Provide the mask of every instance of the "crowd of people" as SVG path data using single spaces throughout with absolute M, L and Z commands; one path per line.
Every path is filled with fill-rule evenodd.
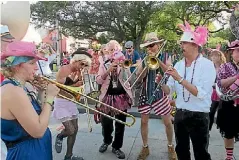
M 239 71 L 239 40 L 230 43 L 227 48 L 232 59 L 228 62 L 219 47 L 210 50 L 209 59 L 202 56 L 198 49 L 207 43 L 208 32 L 207 28 L 198 26 L 194 31 L 186 21 L 184 25 L 179 25 L 183 32 L 180 42 L 183 58 L 174 64 L 171 57 L 162 51 L 166 41 L 159 38 L 155 32 L 147 33 L 143 42 L 140 46 L 148 51 L 143 57 L 135 50 L 133 41 L 127 41 L 124 46 L 125 52 L 116 40 L 111 40 L 106 44 L 92 43 L 92 49 L 78 49 L 71 56 L 69 63 L 64 63 L 59 69 L 56 75 L 56 82 L 70 87 L 81 87 L 84 83 L 84 72 L 89 73 L 95 89 L 101 91 L 98 100 L 103 103 L 96 105 L 97 109 L 126 123 L 126 115 L 120 113 L 107 107 L 106 104 L 126 113 L 133 106 L 137 107 L 141 117 L 141 127 L 142 147 L 136 160 L 146 160 L 150 153 L 150 145 L 148 141 L 149 125 L 149 115 L 153 109 L 156 115 L 161 117 L 164 124 L 167 141 L 168 156 L 169 160 L 191 160 L 190 139 L 192 142 L 195 160 L 212 160 L 208 151 L 209 137 L 209 132 L 212 128 L 216 111 L 217 111 L 217 126 L 224 139 L 226 154 L 226 160 L 233 160 L 234 141 L 239 138 L 239 99 L 222 100 L 218 95 L 217 87 L 219 87 L 222 93 L 226 94 L 238 87 Z M 60 89 L 55 84 L 47 83 L 35 74 L 41 74 L 47 76 L 49 73 L 45 66 L 49 67 L 50 59 L 55 59 L 56 53 L 49 45 L 46 52 L 44 47 L 37 49 L 34 43 L 19 41 L 14 41 L 10 35 L 6 36 L 1 36 L 1 40 L 8 39 L 1 43 L 8 43 L 2 48 L 1 61 L 1 70 L 4 77 L 1 84 L 1 138 L 7 148 L 6 160 L 33 160 L 52 160 L 52 140 L 51 133 L 48 127 L 51 115 L 62 123 L 64 129 L 56 136 L 54 147 L 57 153 L 61 153 L 63 141 L 67 137 L 67 148 L 64 160 L 84 160 L 80 156 L 73 154 L 73 150 L 78 130 L 78 117 L 79 113 L 76 104 L 59 96 Z M 104 153 L 112 144 L 112 152 L 118 159 L 125 159 L 125 154 L 122 148 L 124 140 L 125 125 L 117 122 L 113 125 L 113 120 L 99 115 L 102 128 L 102 143 L 99 147 L 99 152 Z M 150 61 L 146 58 L 149 56 L 156 57 L 158 65 L 156 69 L 150 68 Z M 173 104 L 177 107 L 175 117 L 172 116 Z M 131 62 L 130 66 L 125 66 L 126 59 Z M 27 85 L 29 81 L 33 88 L 29 89 Z M 176 144 L 172 141 L 175 134 Z M 176 93 L 176 99 L 170 98 Z M 54 108 L 52 113 L 52 105 Z

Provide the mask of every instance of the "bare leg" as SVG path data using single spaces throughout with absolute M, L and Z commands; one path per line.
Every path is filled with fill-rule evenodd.
M 148 125 L 149 115 L 143 114 L 141 114 L 141 133 L 143 144 L 144 146 L 148 145 Z
M 173 125 L 171 120 L 172 118 L 171 114 L 167 115 L 161 116 L 164 124 L 165 126 L 166 136 L 167 134 L 168 145 L 172 145 L 173 137 Z

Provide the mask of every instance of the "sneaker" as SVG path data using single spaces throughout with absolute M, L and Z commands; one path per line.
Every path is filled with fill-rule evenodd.
M 82 157 L 76 156 L 65 156 L 64 160 L 84 160 Z
M 146 160 L 147 156 L 148 158 L 149 152 L 149 147 L 142 147 L 142 149 L 139 155 L 138 156 L 137 160 Z
M 59 133 L 56 137 L 55 144 L 55 149 L 57 153 L 61 153 L 62 149 L 62 146 L 63 138 L 60 137 L 60 135 Z
M 100 147 L 99 150 L 100 153 L 104 153 L 107 149 L 108 148 L 108 144 L 103 143 Z
M 117 155 L 115 156 L 119 159 L 125 159 L 125 155 L 124 152 L 119 149 L 112 148 L 112 152 Z
M 169 146 L 168 144 L 168 156 L 169 160 L 177 160 L 177 156 L 175 150 L 174 149 L 174 145 Z

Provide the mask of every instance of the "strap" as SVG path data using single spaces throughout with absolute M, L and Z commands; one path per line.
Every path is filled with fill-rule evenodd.
M 14 81 L 8 79 L 6 80 L 5 80 L 1 82 L 1 86 L 3 86 L 10 83 L 14 85 L 14 86 L 18 86 L 17 85 Z

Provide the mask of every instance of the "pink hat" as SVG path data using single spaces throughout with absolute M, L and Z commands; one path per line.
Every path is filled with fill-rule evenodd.
M 230 43 L 228 43 L 228 50 L 233 50 L 239 48 L 239 40 L 236 40 Z
M 207 28 L 202 26 L 198 26 L 195 30 L 192 29 L 190 25 L 186 20 L 185 22 L 185 26 L 182 24 L 180 24 L 178 25 L 180 29 L 184 32 L 182 36 L 180 41 L 183 42 L 189 42 L 197 44 L 198 46 L 202 46 L 206 44 L 207 42 L 208 32 Z
M 0 59 L 3 60 L 4 60 L 9 57 L 13 56 L 16 57 L 30 57 L 34 58 L 38 60 L 43 60 L 47 61 L 47 58 L 42 57 L 39 55 L 37 50 L 35 44 L 31 43 L 32 42 L 15 41 L 16 42 L 9 43 L 7 47 L 5 52 L 2 54 Z

